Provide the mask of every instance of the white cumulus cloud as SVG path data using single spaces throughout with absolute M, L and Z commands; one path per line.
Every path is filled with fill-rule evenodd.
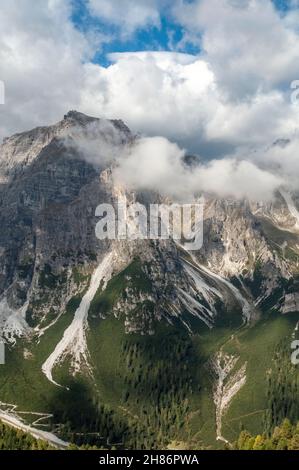
M 141 186 L 161 186 L 174 193 L 176 187 L 211 190 L 224 194 L 228 191 L 238 197 L 249 195 L 253 186 L 256 195 L 266 197 L 283 182 L 295 187 L 299 178 L 299 169 L 297 163 L 299 103 L 291 102 L 291 82 L 299 78 L 299 34 L 297 1 L 293 2 L 293 9 L 283 14 L 277 11 L 270 0 L 177 0 L 173 1 L 89 0 L 87 6 L 94 17 L 116 27 L 122 40 L 127 37 L 133 38 L 135 31 L 153 26 L 160 27 L 161 17 L 166 11 L 185 30 L 181 45 L 191 41 L 200 47 L 200 54 L 192 55 L 178 52 L 154 51 L 110 54 L 110 66 L 104 67 L 92 61 L 94 54 L 110 38 L 94 30 L 86 33 L 75 28 L 71 18 L 72 0 L 45 0 L 41 2 L 30 0 L 2 0 L 0 20 L 0 79 L 5 83 L 5 105 L 0 106 L 0 137 L 60 119 L 67 110 L 74 109 L 100 117 L 123 119 L 134 132 L 144 135 L 132 154 L 126 156 L 123 174 L 133 186 L 135 176 Z M 198 152 L 202 158 L 201 166 L 190 175 L 181 161 L 182 148 Z M 275 140 L 290 138 L 291 143 L 284 147 L 271 145 Z M 132 170 L 135 164 L 136 176 Z
M 121 27 L 122 35 L 129 35 L 133 33 L 138 29 L 150 26 L 160 27 L 160 12 L 161 4 L 166 2 L 155 0 L 88 0 L 89 7 L 92 14 L 117 26 Z

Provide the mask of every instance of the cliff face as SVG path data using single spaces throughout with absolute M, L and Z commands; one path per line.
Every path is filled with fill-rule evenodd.
M 48 128 L 42 128 L 7 139 L 1 148 L 1 168 L 2 182 L 0 192 L 0 216 L 1 226 L 6 228 L 0 232 L 0 292 L 14 310 L 28 302 L 27 317 L 33 324 L 40 321 L 45 314 L 53 309 L 58 312 L 69 296 L 78 287 L 82 269 L 82 278 L 88 275 L 93 265 L 103 249 L 97 242 L 94 230 L 95 222 L 95 209 L 101 200 L 107 200 L 110 196 L 99 180 L 99 170 L 82 159 L 77 149 L 65 144 L 66 137 L 71 138 L 72 132 L 85 131 L 86 125 L 97 120 L 72 112 L 65 116 L 62 122 Z M 75 268 L 76 276 L 72 273 Z
M 123 448 L 143 448 L 139 445 L 161 448 L 177 439 L 184 439 L 188 448 L 229 444 L 239 430 L 240 423 L 253 432 L 263 434 L 265 419 L 277 425 L 276 402 L 287 417 L 290 393 L 296 394 L 296 387 L 288 388 L 288 380 L 296 371 L 284 374 L 286 383 L 276 393 L 274 389 L 281 378 L 275 379 L 277 349 L 282 343 L 288 352 L 289 345 L 298 335 L 298 317 L 299 217 L 296 195 L 282 190 L 269 204 L 220 199 L 210 194 L 205 194 L 203 247 L 197 251 L 186 251 L 182 245 L 172 240 L 99 240 L 96 236 L 96 207 L 102 203 L 111 203 L 115 208 L 119 200 L 126 200 L 128 209 L 136 202 L 144 204 L 167 202 L 161 195 L 149 192 L 135 192 L 116 183 L 112 174 L 117 161 L 136 139 L 122 121 L 99 120 L 71 111 L 57 124 L 14 136 L 5 140 L 0 149 L 0 336 L 6 343 L 7 364 L 1 366 L 0 383 L 0 409 L 2 416 L 19 420 L 32 414 L 36 423 L 69 440 L 82 435 L 87 429 L 86 441 L 109 448 L 116 441 Z M 137 229 L 128 218 L 131 234 Z M 292 367 L 287 356 L 286 368 Z
M 81 147 L 74 144 L 74 136 L 88 139 L 91 125 L 93 133 L 103 132 L 107 123 L 118 136 L 118 145 L 128 145 L 135 138 L 122 121 L 103 121 L 71 111 L 57 124 L 10 137 L 0 146 L 0 223 L 3 228 L 0 233 L 0 292 L 2 303 L 0 326 L 4 335 L 7 330 L 14 334 L 8 318 L 13 316 L 17 337 L 25 331 L 39 330 L 51 324 L 61 313 L 70 298 L 88 286 L 90 277 L 97 264 L 110 251 L 114 251 L 112 277 L 138 258 L 141 272 L 147 279 L 147 289 L 139 289 L 129 281 L 124 292 L 113 306 L 112 313 L 116 316 L 122 314 L 126 319 L 127 331 L 153 332 L 153 323 L 164 318 L 171 323 L 179 318 L 187 329 L 192 330 L 190 318 L 196 318 L 210 328 L 214 326 L 221 311 L 237 307 L 240 311 L 240 317 L 247 320 L 262 313 L 263 309 L 275 306 L 283 312 L 289 311 L 292 305 L 297 305 L 295 278 L 298 265 L 298 232 L 295 203 L 291 208 L 292 197 L 279 194 L 273 203 L 266 205 L 216 199 L 210 195 L 206 195 L 204 222 L 204 244 L 201 250 L 190 255 L 172 241 L 99 241 L 95 235 L 95 208 L 102 202 L 116 203 L 119 195 L 126 195 L 129 202 L 155 200 L 156 195 L 136 194 L 115 186 L 111 177 L 110 164 L 105 159 L 96 166 L 83 156 Z

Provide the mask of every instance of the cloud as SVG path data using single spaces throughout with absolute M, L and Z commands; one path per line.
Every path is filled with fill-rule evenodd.
M 212 92 L 208 90 L 213 87 L 213 75 L 205 62 L 191 56 L 182 54 L 161 52 L 143 52 L 145 53 L 119 54 L 109 56 L 116 61 L 107 68 L 91 65 L 89 75 L 90 79 L 86 89 L 84 110 L 107 117 L 117 117 L 123 119 L 133 130 L 149 135 L 161 134 L 174 140 L 187 139 L 196 135 L 200 138 L 208 115 L 214 112 L 210 107 L 213 101 Z
M 259 92 L 266 93 L 274 89 L 284 89 L 289 86 L 290 81 L 299 74 L 299 61 L 298 34 L 291 26 L 288 20 L 291 13 L 281 16 L 270 0 L 197 0 L 191 3 L 180 0 L 175 4 L 174 13 L 178 21 L 183 24 L 190 36 L 201 45 L 205 59 L 210 65 L 214 72 L 218 85 L 227 92 L 232 99 L 243 100 Z
M 154 137 L 152 138 L 141 138 L 118 159 L 118 165 L 114 172 L 116 180 L 126 186 L 133 189 L 158 191 L 168 195 L 177 196 L 186 195 L 190 192 L 182 184 L 186 179 L 188 172 L 183 166 L 182 160 L 185 152 L 175 144 L 162 137 Z
M 175 144 L 162 137 L 141 139 L 123 155 L 118 160 L 118 165 L 114 171 L 114 175 L 117 181 L 130 188 L 137 190 L 153 190 L 175 198 L 183 202 L 194 199 L 194 195 L 201 192 L 206 192 L 216 194 L 221 197 L 233 197 L 238 199 L 247 198 L 253 200 L 267 200 L 272 198 L 274 193 L 284 182 L 283 178 L 259 167 L 251 162 L 244 160 L 239 161 L 233 158 L 228 158 L 202 163 L 195 167 L 190 168 L 184 162 L 185 152 Z
M 86 111 L 91 107 L 96 114 L 98 108 L 106 116 L 119 116 L 135 130 L 151 136 L 161 134 L 187 147 L 192 151 L 204 151 L 209 158 L 214 155 L 223 155 L 240 146 L 252 147 L 262 145 L 293 134 L 298 125 L 299 107 L 291 104 L 290 83 L 299 76 L 299 38 L 295 23 L 291 20 L 297 11 L 293 9 L 283 15 L 276 10 L 270 0 L 196 0 L 192 2 L 177 0 L 173 5 L 173 13 L 178 23 L 185 28 L 185 36 L 201 47 L 201 55 L 195 56 L 166 52 L 140 52 L 109 55 L 114 64 L 105 69 L 96 66 L 90 68 L 89 90 L 86 96 Z
M 125 36 L 133 34 L 138 29 L 153 26 L 160 27 L 160 10 L 162 5 L 166 1 L 150 0 L 89 0 L 88 3 L 91 13 L 97 17 L 121 28 L 121 35 Z
M 90 122 L 83 127 L 74 125 L 71 129 L 68 129 L 67 136 L 64 137 L 64 145 L 69 149 L 70 153 L 75 149 L 82 158 L 93 165 L 98 168 L 102 168 L 110 165 L 114 162 L 120 161 L 127 151 L 128 147 L 127 147 L 133 138 L 133 136 L 129 136 L 126 128 L 123 129 L 114 125 L 111 121 L 101 119 Z
M 291 102 L 290 82 L 299 78 L 299 60 L 298 11 L 294 9 L 282 14 L 276 10 L 270 0 L 203 0 L 166 2 L 126 0 L 122 1 L 90 0 L 88 4 L 91 13 L 102 21 L 117 27 L 122 38 L 131 37 L 137 30 L 159 25 L 165 8 L 172 8 L 173 17 L 186 33 L 181 44 L 192 41 L 200 47 L 201 52 L 198 56 L 176 52 L 145 51 L 130 53 L 116 53 L 110 55 L 111 64 L 105 68 L 91 60 L 109 38 L 93 30 L 85 33 L 76 29 L 71 19 L 72 0 L 46 0 L 42 2 L 3 0 L 1 4 L 0 29 L 0 80 L 4 80 L 6 91 L 6 104 L 0 106 L 1 121 L 0 136 L 58 120 L 70 109 L 77 109 L 88 114 L 109 118 L 123 119 L 133 130 L 144 136 L 119 165 L 129 184 L 161 188 L 171 192 L 202 189 L 241 197 L 251 194 L 254 187 L 255 197 L 267 198 L 280 183 L 296 185 L 299 169 L 296 163 L 297 134 L 299 106 Z M 191 174 L 182 164 L 182 148 L 198 152 L 202 157 L 211 159 Z M 108 140 L 107 147 L 103 146 L 102 159 L 106 155 L 113 160 L 119 148 Z M 91 162 L 98 159 L 95 138 L 86 151 Z M 269 146 L 279 138 L 289 138 L 293 143 L 285 148 Z M 135 164 L 138 170 L 135 175 L 132 169 Z
M 299 132 L 293 135 L 291 140 L 279 140 L 272 145 L 262 149 L 261 148 L 251 154 L 252 155 L 247 156 L 253 163 L 267 169 L 280 176 L 284 179 L 286 185 L 293 191 L 298 191 L 299 183 L 299 162 L 298 158 L 299 140 Z
M 277 189 L 286 182 L 283 175 L 274 174 L 277 167 L 272 159 L 271 163 L 272 171 L 261 168 L 259 159 L 255 156 L 256 163 L 246 160 L 244 156 L 226 158 L 209 162 L 199 161 L 198 165 L 190 167 L 186 163 L 186 152 L 176 144 L 163 137 L 144 137 L 127 140 L 126 135 L 109 122 L 103 120 L 89 124 L 84 131 L 80 128 L 72 130 L 72 138 L 65 141 L 71 150 L 75 146 L 83 158 L 98 168 L 111 166 L 113 170 L 113 177 L 116 183 L 132 190 L 145 190 L 154 191 L 184 203 L 194 200 L 195 195 L 204 192 L 211 193 L 221 197 L 246 198 L 253 200 L 270 200 Z M 286 174 L 280 167 L 279 172 Z
M 89 0 L 90 11 L 125 30 L 128 26 L 125 21 L 132 21 L 131 29 L 145 27 L 159 17 L 164 8 L 174 6 L 173 13 L 188 35 L 202 47 L 202 53 L 198 56 L 174 52 L 143 52 L 110 54 L 111 65 L 106 68 L 92 62 L 92 57 L 103 41 L 110 41 L 101 35 L 86 35 L 76 29 L 71 20 L 71 2 L 67 0 L 46 0 L 31 8 L 33 0 L 24 0 L 20 2 L 3 0 L 0 22 L 0 78 L 6 84 L 6 105 L 0 108 L 1 115 L 0 136 L 57 120 L 69 109 L 78 109 L 88 114 L 110 118 L 121 118 L 135 131 L 149 136 L 162 135 L 194 152 L 199 151 L 209 158 L 224 155 L 241 146 L 260 146 L 292 134 L 298 125 L 299 107 L 290 102 L 290 82 L 299 77 L 299 37 L 289 18 L 296 10 L 282 16 L 274 8 L 270 0 L 211 0 L 166 2 L 125 0 L 121 1 Z M 134 14 L 136 7 L 142 11 L 138 17 Z
M 222 197 L 232 197 L 237 199 L 241 199 L 245 198 L 250 200 L 259 201 L 266 201 L 271 199 L 278 188 L 286 181 L 280 176 L 270 172 L 271 171 L 261 169 L 250 161 L 225 158 L 221 160 L 214 160 L 198 169 L 193 177 L 194 185 L 204 191 L 213 193 Z
M 66 110 L 80 107 L 81 97 L 86 77 L 86 70 L 85 65 L 93 55 L 96 47 L 98 47 L 102 37 L 97 35 L 85 36 L 76 29 L 70 19 L 71 11 L 71 2 L 67 0 L 45 0 L 41 2 L 37 2 L 30 0 L 2 0 L 1 4 L 0 27 L 0 78 L 5 84 L 6 97 L 5 106 L 0 106 L 0 138 L 15 132 L 58 120 L 65 114 Z
M 223 155 L 227 152 L 227 148 L 236 148 L 241 145 L 254 146 L 273 142 L 278 138 L 292 134 L 298 125 L 299 107 L 291 104 L 291 89 L 287 93 L 279 89 L 258 90 L 251 97 L 245 96 L 242 100 L 231 99 L 219 84 L 212 66 L 202 57 L 166 52 L 141 52 L 109 55 L 114 63 L 106 68 L 90 65 L 89 81 L 84 96 L 84 111 L 107 117 L 120 117 L 134 130 L 152 136 L 159 134 L 176 141 L 194 151 L 200 151 L 204 148 L 218 144 L 217 152 Z

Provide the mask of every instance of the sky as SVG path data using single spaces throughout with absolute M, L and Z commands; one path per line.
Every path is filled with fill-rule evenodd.
M 252 181 L 265 177 L 267 192 L 271 192 L 285 179 L 292 185 L 297 185 L 297 156 L 299 100 L 295 99 L 290 84 L 299 78 L 299 0 L 42 0 L 1 0 L 0 13 L 0 80 L 5 84 L 5 104 L 0 105 L 0 138 L 40 125 L 46 125 L 59 121 L 68 110 L 73 109 L 98 117 L 123 119 L 132 130 L 147 138 L 161 138 L 177 145 L 179 156 L 182 149 L 199 154 L 203 161 L 209 162 L 208 175 L 223 187 L 238 179 L 242 190 L 242 176 L 248 170 L 240 169 L 240 161 L 253 165 Z M 273 144 L 282 139 L 289 139 L 294 147 L 275 145 L 275 152 L 269 151 Z M 221 174 L 217 179 L 217 167 Z

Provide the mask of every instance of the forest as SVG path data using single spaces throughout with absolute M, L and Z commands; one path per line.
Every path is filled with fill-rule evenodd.
M 9 426 L 0 421 L 0 450 L 49 450 L 54 449 L 47 442 L 39 439 L 36 439 L 29 434 L 22 431 Z
M 236 450 L 299 450 L 299 422 L 295 425 L 291 424 L 290 420 L 284 419 L 283 423 L 279 426 L 276 426 L 270 436 L 263 434 L 253 436 L 245 430 L 242 431 L 238 439 L 234 444 L 233 448 Z

